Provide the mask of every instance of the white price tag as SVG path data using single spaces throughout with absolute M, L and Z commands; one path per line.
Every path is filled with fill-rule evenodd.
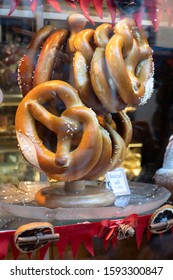
M 130 194 L 130 189 L 127 180 L 125 172 L 123 168 L 118 168 L 114 170 L 107 173 L 106 176 L 106 187 L 112 190 L 115 194 L 117 196 Z

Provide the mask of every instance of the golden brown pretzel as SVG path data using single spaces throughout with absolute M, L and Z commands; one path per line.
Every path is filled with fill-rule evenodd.
M 102 152 L 100 157 L 96 165 L 84 178 L 85 179 L 99 179 L 99 177 L 103 176 L 107 171 L 110 165 L 112 153 L 112 142 L 109 134 L 106 129 L 105 130 L 102 126 L 101 131 L 102 131 L 103 143 Z
M 93 89 L 96 95 L 105 108 L 106 108 L 107 112 L 116 112 L 121 110 L 125 108 L 127 106 L 126 105 L 119 96 L 118 94 L 115 86 L 107 69 L 107 67 L 105 59 L 105 48 L 113 32 L 113 29 L 111 24 L 104 23 L 104 24 L 99 25 L 96 29 L 94 33 L 94 41 L 97 46 L 94 53 L 91 61 L 90 70 L 90 76 Z
M 47 26 L 42 27 L 39 31 L 35 33 L 29 45 L 26 53 L 22 58 L 18 66 L 18 83 L 23 95 L 25 96 L 28 92 L 32 89 L 33 73 L 37 59 L 38 51 L 46 39 L 55 29 L 54 27 L 50 25 L 45 25 Z
M 97 47 L 105 48 L 111 36 L 112 31 L 113 33 L 113 28 L 111 24 L 105 23 L 101 24 L 96 28 L 96 29 L 94 33 L 94 41 Z
M 73 69 L 74 75 L 74 84 L 79 93 L 81 99 L 84 103 L 87 106 L 91 108 L 98 114 L 105 114 L 105 112 L 107 112 L 106 106 L 104 109 L 104 106 L 100 101 L 96 95 L 93 89 L 90 78 L 90 63 L 92 59 L 94 52 L 94 48 L 96 47 L 93 47 L 94 43 L 94 30 L 90 29 L 84 29 L 86 30 L 82 30 L 76 34 L 74 40 L 73 40 L 76 51 L 74 55 L 73 63 L 74 67 Z M 74 23 L 76 20 L 76 23 L 78 19 L 74 19 Z M 98 38 L 100 32 L 98 32 Z
M 66 42 L 68 35 L 68 30 L 64 29 L 59 29 L 50 35 L 44 43 L 37 62 L 35 69 L 33 81 L 33 86 L 35 86 L 39 84 L 47 81 L 51 79 L 52 77 L 53 68 L 58 54 L 61 49 L 62 45 Z
M 135 106 L 140 104 L 144 104 L 151 96 L 153 89 L 153 67 L 152 52 L 148 44 L 144 34 L 142 30 L 137 28 L 135 23 L 133 19 L 124 19 L 116 24 L 114 30 L 115 34 L 111 38 L 106 46 L 105 54 L 108 70 L 113 80 L 119 94 L 123 101 L 129 105 Z
M 112 120 L 115 122 L 116 126 L 116 130 L 118 133 L 123 139 L 127 147 L 130 143 L 132 138 L 132 125 L 130 119 L 126 113 L 125 111 L 121 111 L 114 114 L 112 114 Z
M 91 81 L 95 94 L 102 104 L 104 108 L 106 108 L 107 112 L 116 112 L 122 110 L 126 107 L 126 105 L 121 99 L 119 96 L 110 76 L 107 70 L 107 67 L 105 61 L 105 51 L 103 48 L 97 47 L 93 55 L 91 63 L 90 76 Z
M 73 64 L 74 54 L 76 50 L 74 45 L 74 41 L 76 36 L 79 32 L 85 28 L 86 23 L 86 19 L 83 15 L 77 14 L 71 14 L 67 19 L 68 24 L 70 31 L 70 35 L 67 41 L 66 48 L 66 50 L 69 56 L 69 80 L 68 78 L 69 83 L 73 86 L 75 86 L 73 68 Z
M 88 65 L 86 59 L 81 52 L 77 51 L 76 52 L 73 59 L 74 69 L 74 77 L 75 87 L 78 91 L 80 97 L 84 104 L 88 107 L 92 109 L 99 115 L 105 113 L 106 110 L 104 108 L 102 104 L 99 100 L 95 94 L 92 87 L 90 78 L 89 73 Z
M 74 39 L 74 46 L 76 50 L 76 51 L 80 51 L 86 59 L 88 66 L 92 58 L 94 52 L 93 47 L 94 43 L 94 39 L 93 34 L 94 36 L 94 30 L 92 29 L 85 29 L 76 34 L 76 35 Z
M 112 149 L 113 147 L 112 155 L 109 167 L 107 171 L 113 170 L 114 169 L 121 165 L 126 156 L 126 145 L 123 138 L 119 135 L 117 131 L 110 126 L 106 121 L 104 125 L 104 126 L 107 131 L 109 132 L 112 142 Z
M 100 125 L 105 129 L 103 130 L 105 139 L 104 138 L 103 144 L 103 148 L 101 156 L 98 163 L 84 178 L 87 179 L 95 180 L 104 175 L 109 171 L 113 170 L 121 165 L 126 156 L 126 144 L 124 140 L 119 134 L 110 124 L 111 120 L 110 116 L 108 117 L 108 121 L 107 119 L 100 116 L 98 118 Z M 105 137 L 109 137 L 109 140 L 105 138 Z M 110 140 L 111 142 L 111 149 L 110 146 Z
M 100 157 L 102 150 L 102 140 L 103 142 L 100 126 L 94 112 L 82 104 L 75 89 L 65 82 L 59 81 L 48 81 L 37 86 L 28 93 L 19 105 L 16 115 L 16 131 L 18 140 L 22 153 L 29 162 L 37 168 L 45 173 L 49 177 L 58 180 L 68 181 L 73 180 L 78 180 L 87 174 L 96 164 Z M 44 144 L 44 139 L 40 139 L 36 127 L 36 123 L 37 121 L 48 127 L 57 137 L 57 147 L 56 151 L 49 150 Z M 64 104 L 66 108 L 60 116 L 49 113 L 43 105 L 51 100 L 54 100 L 58 97 Z M 76 147 L 72 147 L 73 140 L 73 135 L 82 129 L 82 134 L 80 144 Z

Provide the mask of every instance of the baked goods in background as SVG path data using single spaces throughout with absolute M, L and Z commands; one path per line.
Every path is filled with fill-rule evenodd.
M 160 187 L 164 187 L 167 188 L 173 195 L 173 135 L 171 135 L 169 139 L 169 141 L 164 154 L 163 164 L 162 167 L 157 170 L 153 178 L 156 184 Z

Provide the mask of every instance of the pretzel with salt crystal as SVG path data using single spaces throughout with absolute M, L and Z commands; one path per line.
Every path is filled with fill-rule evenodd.
M 152 51 L 149 46 L 143 30 L 137 27 L 134 20 L 129 18 L 126 18 L 118 22 L 117 22 L 114 28 L 114 34 L 111 38 L 106 46 L 105 51 L 105 56 L 108 70 L 119 94 L 123 101 L 127 104 L 133 106 L 141 105 L 146 103 L 146 102 L 151 96 L 153 89 L 153 66 Z
M 18 83 L 24 97 L 34 86 L 49 80 L 53 78 L 54 70 L 55 66 L 60 69 L 60 62 L 64 59 L 65 55 L 61 51 L 67 39 L 69 32 L 67 29 L 56 29 L 50 25 L 46 25 L 35 33 L 27 50 L 25 55 L 22 58 L 18 66 Z
M 48 81 L 37 86 L 28 93 L 20 103 L 16 113 L 15 125 L 18 142 L 22 152 L 27 161 L 44 173 L 50 178 L 64 181 L 77 180 L 82 178 L 95 166 L 99 159 L 102 151 L 103 141 L 101 130 L 98 121 L 94 112 L 82 104 L 75 89 L 65 82 L 59 81 Z M 54 151 L 44 145 L 44 138 L 40 139 L 37 129 L 37 121 L 54 133 L 57 138 L 57 143 L 56 150 Z M 53 114 L 47 110 L 45 106 L 49 101 L 55 100 L 58 98 L 64 103 L 65 109 L 61 112 L 57 112 L 57 115 Z M 77 147 L 73 145 L 73 135 L 83 132 Z
M 33 75 L 37 59 L 38 51 L 41 47 L 44 41 L 48 38 L 51 33 L 55 31 L 54 27 L 50 25 L 47 25 L 42 27 L 39 31 L 35 33 L 27 49 L 26 53 L 21 59 L 18 66 L 18 81 L 19 87 L 24 97 L 28 93 L 32 88 Z

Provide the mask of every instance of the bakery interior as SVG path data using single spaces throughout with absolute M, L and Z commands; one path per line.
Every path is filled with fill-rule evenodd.
M 173 27 L 173 4 L 167 0 L 156 1 L 62 1 L 31 1 L 23 0 L 19 1 L 1 0 L 0 5 L 0 118 L 0 232 L 11 230 L 20 235 L 16 230 L 22 225 L 34 222 L 47 221 L 53 224 L 57 231 L 60 225 L 63 234 L 64 226 L 81 223 L 102 221 L 106 216 L 108 220 L 123 219 L 133 212 L 128 212 L 132 202 L 134 214 L 141 216 L 156 214 L 166 215 L 164 211 L 168 212 L 166 219 L 171 220 L 173 216 L 173 163 L 171 157 L 171 137 L 173 133 Z M 142 14 L 141 24 L 149 45 L 152 50 L 152 55 L 154 66 L 154 71 L 153 75 L 154 83 L 152 94 L 145 104 L 137 106 L 127 106 L 125 110 L 126 114 L 130 119 L 132 127 L 132 136 L 126 150 L 126 155 L 121 165 L 125 172 L 130 188 L 135 192 L 131 203 L 126 197 L 122 195 L 123 201 L 115 197 L 115 208 L 123 208 L 123 212 L 113 215 L 112 205 L 96 204 L 88 206 L 84 198 L 82 202 L 83 206 L 75 207 L 65 206 L 69 197 L 63 196 L 59 213 L 57 210 L 59 206 L 46 212 L 48 205 L 37 205 L 33 199 L 33 192 L 46 187 L 50 184 L 56 184 L 57 180 L 52 177 L 50 181 L 45 173 L 34 167 L 23 155 L 17 139 L 15 120 L 18 107 L 23 98 L 18 79 L 18 69 L 21 59 L 25 54 L 34 34 L 44 26 L 49 25 L 62 29 L 68 27 L 67 18 L 74 14 L 84 15 L 86 22 L 85 28 L 94 30 L 103 23 L 111 24 L 113 15 L 115 20 L 114 24 L 124 18 L 132 18 L 135 12 L 140 12 L 141 7 L 145 8 Z M 160 234 L 154 232 L 148 241 L 147 234 L 144 234 L 139 248 L 136 247 L 136 237 L 123 238 L 117 242 L 115 247 L 110 245 L 106 251 L 100 239 L 94 238 L 93 242 L 94 254 L 91 249 L 91 245 L 87 247 L 84 240 L 74 257 L 81 259 L 173 259 L 172 225 Z M 52 242 L 50 246 L 44 255 L 44 259 L 59 259 L 61 254 L 57 252 L 57 245 Z M 73 251 L 68 244 L 63 253 L 62 259 L 73 259 Z M 157 172 L 161 169 L 170 174 L 166 180 L 157 179 Z M 14 248 L 5 253 L 5 259 L 14 259 L 15 252 Z M 25 259 L 29 257 L 18 248 L 20 252 L 16 255 L 18 259 Z M 36 259 L 40 257 L 38 247 L 29 258 Z M 103 173 L 98 184 L 103 184 L 105 178 Z M 97 180 L 91 181 L 98 192 Z M 67 64 L 61 67 L 65 74 Z M 95 208 L 99 209 L 98 214 L 94 214 Z M 83 217 L 77 215 L 79 211 L 83 213 Z M 140 18 L 136 16 L 136 20 L 139 24 Z M 24 246 L 25 253 L 29 247 Z M 55 6 L 51 2 L 55 2 L 59 6 Z M 107 4 L 111 2 L 111 10 Z M 102 17 L 97 13 L 102 11 Z M 103 211 L 108 214 L 102 216 Z M 62 78 L 61 71 L 58 77 Z M 86 215 L 83 210 L 87 208 Z M 163 211 L 159 210 L 163 205 Z M 62 9 L 57 12 L 58 7 Z M 77 205 L 78 196 L 75 201 Z M 90 4 L 88 8 L 86 2 Z M 113 10 L 115 14 L 109 12 Z M 101 10 L 95 8 L 101 7 Z M 169 163 L 165 164 L 168 159 Z

